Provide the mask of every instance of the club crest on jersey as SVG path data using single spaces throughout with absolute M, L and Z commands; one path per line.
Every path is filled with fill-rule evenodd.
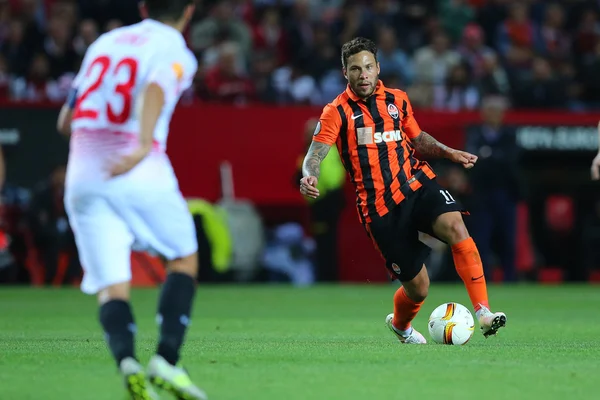
M 400 274 L 401 273 L 401 269 L 400 268 L 396 263 L 392 263 L 392 267 L 393 271 L 397 274 Z
M 398 119 L 399 115 L 399 111 L 395 104 L 389 104 L 387 108 L 388 113 L 392 118 L 397 119 Z
M 181 81 L 183 77 L 184 73 L 184 71 L 183 66 L 179 63 L 176 62 L 172 64 L 172 69 L 178 81 Z

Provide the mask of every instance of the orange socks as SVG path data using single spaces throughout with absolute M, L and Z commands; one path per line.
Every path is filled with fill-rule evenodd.
M 487 289 L 482 262 L 480 258 L 478 250 L 475 243 L 471 237 L 452 246 L 452 252 L 456 270 L 463 281 L 465 285 L 471 301 L 476 312 L 481 308 L 480 305 L 489 308 Z
M 412 321 L 420 309 L 423 302 L 416 303 L 408 297 L 403 286 L 396 291 L 394 298 L 394 317 L 391 324 L 399 331 L 407 331 L 410 327 Z

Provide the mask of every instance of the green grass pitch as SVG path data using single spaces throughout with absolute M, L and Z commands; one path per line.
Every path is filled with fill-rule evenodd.
M 574 286 L 489 286 L 492 308 L 508 313 L 507 327 L 496 337 L 485 340 L 477 329 L 472 340 L 464 347 L 429 344 L 424 346 L 400 345 L 384 325 L 385 316 L 392 310 L 392 297 L 396 286 L 390 285 L 293 287 L 283 286 L 220 286 L 199 288 L 183 360 L 195 381 L 206 390 L 211 400 L 244 399 L 270 400 L 405 399 L 580 399 L 594 397 L 600 377 L 600 287 L 588 285 Z M 98 325 L 95 300 L 74 289 L 41 290 L 0 288 L 0 399 L 114 400 L 124 398 L 121 381 L 111 360 Z M 145 363 L 155 347 L 156 331 L 154 316 L 157 290 L 136 290 L 133 297 L 139 331 L 137 345 L 138 355 Z M 466 293 L 460 285 L 432 285 L 429 297 L 414 324 L 428 338 L 426 320 L 435 306 L 449 300 L 469 305 Z

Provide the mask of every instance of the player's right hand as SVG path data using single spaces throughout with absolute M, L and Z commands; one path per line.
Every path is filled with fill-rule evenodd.
M 300 181 L 300 193 L 305 196 L 316 199 L 319 195 L 319 191 L 317 188 L 318 182 L 318 178 L 314 176 L 303 177 Z
M 594 159 L 591 166 L 591 174 L 592 180 L 600 180 L 600 153 L 598 153 Z
M 141 147 L 136 150 L 130 154 L 122 156 L 117 161 L 113 162 L 109 169 L 110 176 L 114 177 L 125 174 L 131 170 L 143 160 L 149 152 L 149 151 Z

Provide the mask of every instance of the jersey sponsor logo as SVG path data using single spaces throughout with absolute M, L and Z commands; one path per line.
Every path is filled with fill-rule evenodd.
M 364 127 L 362 128 L 357 128 L 357 140 L 359 145 L 364 145 L 376 143 L 389 142 L 396 142 L 402 140 L 402 135 L 401 130 L 386 131 L 382 132 L 377 132 L 373 133 L 373 127 Z
M 394 131 L 375 132 L 374 137 L 374 141 L 375 143 L 390 142 L 396 142 L 401 140 L 402 138 L 401 131 L 399 130 L 392 130 Z

